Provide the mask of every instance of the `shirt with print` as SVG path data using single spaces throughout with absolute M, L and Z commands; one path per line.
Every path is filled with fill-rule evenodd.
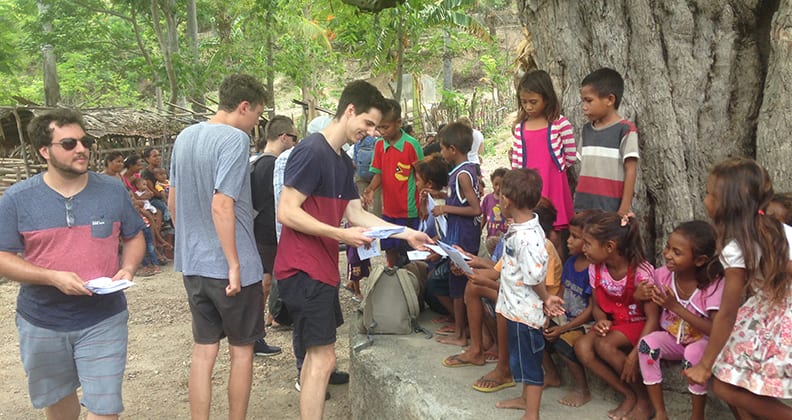
M 593 291 L 597 286 L 597 271 L 599 267 L 600 286 L 604 292 L 611 300 L 608 302 L 600 302 L 599 297 L 597 302 L 606 313 L 614 314 L 605 308 L 614 307 L 616 311 L 624 312 L 622 315 L 631 322 L 636 322 L 645 319 L 642 306 L 631 296 L 624 296 L 627 288 L 627 280 L 630 275 L 626 275 L 622 278 L 617 280 L 611 276 L 605 263 L 589 265 L 589 283 Z M 642 281 L 647 281 L 654 284 L 654 270 L 650 263 L 644 261 L 635 271 L 632 291 L 634 291 Z M 624 306 L 621 302 L 626 302 L 626 309 Z
M 564 265 L 562 273 L 562 285 L 564 288 L 564 297 L 563 295 L 565 313 L 568 321 L 570 321 L 582 313 L 588 306 L 593 291 L 589 279 L 589 271 L 587 265 L 582 271 L 575 271 L 575 263 L 577 259 L 586 257 L 579 255 L 573 255 L 568 258 Z
M 582 128 L 580 155 L 581 168 L 574 198 L 574 211 L 579 212 L 584 210 L 597 208 L 606 211 L 617 211 L 621 204 L 625 181 L 624 163 L 627 158 L 640 158 L 638 136 L 637 130 L 634 124 L 624 119 L 604 127 L 593 127 L 592 123 L 588 123 Z
M 494 193 L 489 193 L 483 198 L 481 203 L 482 213 L 485 218 L 487 233 L 488 238 L 499 234 L 500 233 L 505 233 L 506 229 L 506 220 L 501 211 L 499 200 L 495 198 Z
M 228 279 L 228 264 L 213 222 L 212 203 L 215 193 L 222 194 L 234 200 L 234 225 L 237 254 L 240 262 L 240 282 L 243 287 L 262 281 L 263 270 L 254 237 L 252 198 L 250 182 L 249 153 L 249 136 L 231 125 L 203 122 L 188 127 L 179 134 L 174 144 L 171 161 L 171 182 L 176 194 L 176 220 L 181 222 L 176 230 L 176 245 L 174 255 L 174 271 L 190 276 L 195 275 L 224 280 Z
M 144 228 L 143 220 L 135 209 L 123 184 L 114 177 L 88 172 L 88 180 L 84 189 L 70 198 L 63 197 L 45 183 L 41 174 L 13 185 L 0 198 L 0 251 L 23 254 L 26 261 L 36 266 L 59 271 L 75 272 L 84 282 L 100 277 L 113 277 L 119 270 L 118 246 L 120 238 L 132 238 Z M 59 331 L 75 331 L 90 327 L 126 309 L 126 301 L 123 291 L 104 295 L 80 296 L 66 295 L 54 286 L 21 283 L 17 300 L 17 313 L 28 322 L 39 327 Z
M 702 318 L 709 319 L 709 311 L 715 311 L 719 310 L 724 285 L 724 281 L 720 278 L 712 282 L 704 289 L 696 288 L 688 299 L 684 300 L 679 297 L 679 292 L 677 288 L 674 273 L 664 266 L 655 270 L 655 278 L 656 286 L 662 290 L 667 287 L 673 291 L 677 300 L 685 309 Z M 707 335 L 694 328 L 675 313 L 664 308 L 660 317 L 660 327 L 676 338 L 678 343 L 685 345 L 703 338 Z
M 301 208 L 317 220 L 331 226 L 339 226 L 349 202 L 360 198 L 354 180 L 354 169 L 351 158 L 345 153 L 337 153 L 320 132 L 307 137 L 294 147 L 285 168 L 284 185 L 295 189 L 306 196 Z M 340 280 L 338 268 L 338 241 L 331 238 L 315 236 L 303 233 L 284 225 L 282 231 L 276 256 L 274 277 L 281 281 L 285 281 L 302 270 L 311 278 L 338 288 Z
M 381 174 L 381 181 L 383 208 L 383 215 L 393 218 L 413 218 L 418 216 L 417 207 L 420 192 L 416 189 L 414 173 L 412 169 L 412 164 L 424 158 L 423 150 L 417 140 L 401 130 L 401 137 L 393 145 L 384 139 L 379 139 L 375 145 L 370 171 L 375 174 Z
M 549 257 L 545 246 L 546 238 L 536 215 L 532 219 L 525 222 L 512 224 L 506 234 L 500 279 L 500 288 L 496 307 L 496 311 L 511 321 L 521 323 L 533 328 L 543 328 L 545 321 L 545 316 L 543 312 L 543 301 L 532 287 L 545 281 Z

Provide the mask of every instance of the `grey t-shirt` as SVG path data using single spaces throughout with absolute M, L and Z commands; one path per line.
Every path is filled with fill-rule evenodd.
M 212 199 L 215 191 L 234 199 L 236 244 L 241 268 L 241 286 L 247 286 L 262 280 L 263 270 L 254 240 L 249 165 L 249 136 L 242 131 L 228 125 L 203 122 L 187 128 L 181 132 L 175 141 L 171 161 L 171 184 L 176 193 L 176 238 L 174 269 L 186 275 L 197 275 L 221 279 L 228 279 L 228 265 L 215 230 L 212 214 Z

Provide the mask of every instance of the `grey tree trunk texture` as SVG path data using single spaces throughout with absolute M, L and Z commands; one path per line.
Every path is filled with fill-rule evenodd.
M 729 156 L 743 155 L 753 157 L 757 146 L 757 123 L 763 98 L 775 97 L 776 124 L 786 124 L 785 131 L 765 136 L 776 161 L 784 168 L 792 155 L 792 147 L 785 139 L 786 159 L 779 157 L 778 138 L 790 134 L 789 121 L 781 121 L 792 102 L 788 85 L 769 93 L 765 89 L 770 19 L 778 6 L 778 1 L 658 0 L 601 0 L 581 2 L 561 0 L 519 0 L 521 20 L 532 36 L 537 65 L 551 74 L 565 114 L 579 131 L 586 122 L 580 108 L 579 89 L 582 78 L 597 68 L 610 67 L 620 72 L 625 80 L 625 93 L 619 112 L 638 126 L 641 149 L 639 177 L 633 208 L 643 224 L 648 257 L 659 254 L 668 235 L 679 222 L 706 217 L 703 200 L 708 172 L 711 166 Z M 777 37 L 783 41 L 773 45 L 771 60 L 776 60 L 776 67 L 785 67 L 785 76 L 768 75 L 768 82 L 777 77 L 776 83 L 789 85 L 790 28 L 789 0 L 781 0 L 786 17 Z M 766 166 L 769 160 L 760 157 Z

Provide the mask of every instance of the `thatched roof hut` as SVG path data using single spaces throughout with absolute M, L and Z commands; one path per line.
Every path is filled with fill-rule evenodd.
M 92 156 L 92 168 L 101 170 L 101 161 L 103 154 L 111 150 L 117 150 L 123 153 L 140 153 L 144 147 L 159 147 L 165 158 L 170 157 L 170 148 L 176 135 L 187 125 L 198 121 L 191 117 L 166 115 L 146 110 L 136 110 L 124 108 L 81 109 L 84 119 L 87 133 L 97 139 L 98 146 Z M 54 108 L 34 106 L 17 106 L 13 107 L 0 107 L 0 192 L 13 183 L 41 171 L 41 163 L 27 136 L 27 125 L 33 117 Z

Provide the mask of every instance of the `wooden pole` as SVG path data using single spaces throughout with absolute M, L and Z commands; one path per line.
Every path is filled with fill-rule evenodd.
M 21 119 L 19 115 L 16 106 L 12 111 L 14 115 L 19 137 L 22 157 L 24 164 L 25 174 L 26 178 L 30 178 L 31 171 L 30 170 L 27 153 L 27 149 L 25 141 L 24 132 L 22 128 Z

